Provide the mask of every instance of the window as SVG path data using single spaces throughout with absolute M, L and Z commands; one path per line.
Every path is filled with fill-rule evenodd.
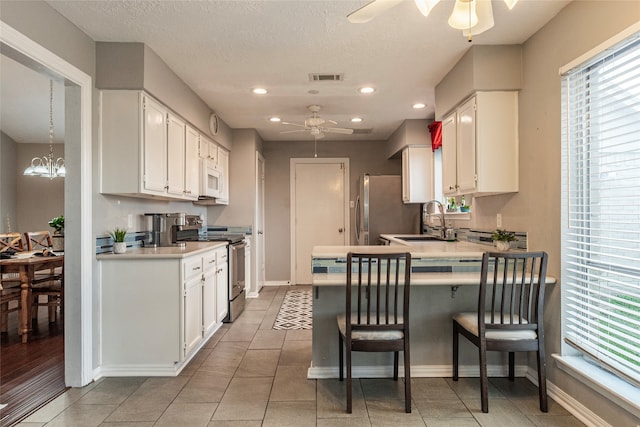
M 562 78 L 563 198 L 562 278 L 564 313 L 564 340 L 581 354 L 594 360 L 602 367 L 635 384 L 640 386 L 640 37 L 636 35 L 564 74 Z

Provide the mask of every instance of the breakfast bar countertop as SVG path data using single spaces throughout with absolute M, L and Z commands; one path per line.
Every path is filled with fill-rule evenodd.
M 188 257 L 194 255 L 227 245 L 227 242 L 187 242 L 184 247 L 175 246 L 165 247 L 150 247 L 128 248 L 126 253 L 118 254 L 106 253 L 97 255 L 97 259 L 102 261 L 117 260 L 132 260 L 155 259 L 178 259 Z
M 390 252 L 407 251 L 411 253 L 412 257 L 419 258 L 476 258 L 480 259 L 483 253 L 491 249 L 491 246 L 461 241 L 450 242 L 444 241 L 430 241 L 426 242 L 413 242 L 410 244 L 400 243 L 396 245 L 387 246 L 383 245 L 359 246 L 317 246 L 312 249 L 312 258 L 325 258 L 346 257 L 347 252 L 389 253 Z

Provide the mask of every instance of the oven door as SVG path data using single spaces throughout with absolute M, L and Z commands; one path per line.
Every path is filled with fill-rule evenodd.
M 200 192 L 200 196 L 209 197 L 220 197 L 222 185 L 222 176 L 221 171 L 217 169 L 216 162 L 210 159 L 201 159 L 201 169 Z
M 244 269 L 245 263 L 245 248 L 246 244 L 244 242 L 229 244 L 229 299 L 233 300 L 245 289 L 245 273 Z

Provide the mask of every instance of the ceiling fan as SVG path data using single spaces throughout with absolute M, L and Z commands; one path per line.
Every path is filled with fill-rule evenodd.
M 468 36 L 470 42 L 472 35 L 480 34 L 488 30 L 494 26 L 493 12 L 492 7 L 491 0 L 456 0 L 454 6 L 453 11 L 448 20 L 448 24 L 453 28 L 463 30 L 463 35 Z M 351 13 L 346 18 L 352 23 L 365 23 L 371 20 L 380 14 L 402 2 L 404 0 L 373 0 L 362 7 Z M 414 0 L 421 13 L 426 17 L 431 11 L 441 0 Z M 503 0 L 509 9 L 512 10 L 518 0 Z
M 294 130 L 280 132 L 281 134 L 299 132 L 309 132 L 316 139 L 323 138 L 325 133 L 332 133 L 348 135 L 353 134 L 353 129 L 326 126 L 326 124 L 337 125 L 337 122 L 319 117 L 318 114 L 321 108 L 319 105 L 311 105 L 307 107 L 312 114 L 310 118 L 305 119 L 304 124 L 300 124 L 287 122 L 281 122 L 281 124 L 295 126 L 301 128 Z

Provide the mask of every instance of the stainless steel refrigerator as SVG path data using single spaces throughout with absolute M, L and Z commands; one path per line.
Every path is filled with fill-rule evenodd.
M 358 194 L 355 207 L 355 229 L 356 245 L 380 245 L 379 238 L 380 234 L 420 234 L 421 204 L 403 204 L 402 199 L 402 186 L 401 175 L 374 175 L 364 174 L 358 181 Z

